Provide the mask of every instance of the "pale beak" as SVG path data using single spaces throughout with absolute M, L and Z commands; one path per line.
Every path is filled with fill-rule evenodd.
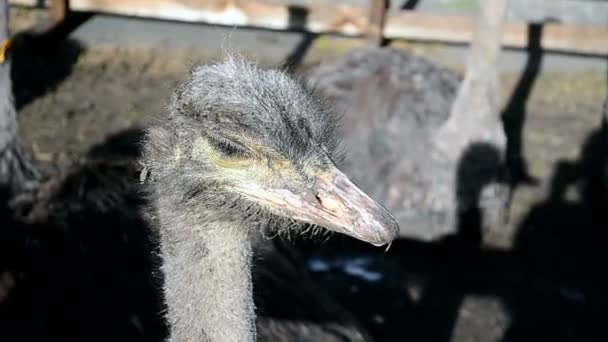
M 376 246 L 384 245 L 393 241 L 397 236 L 399 229 L 398 223 L 391 213 L 380 204 L 372 199 L 360 189 L 344 174 L 338 169 L 334 167 L 329 171 L 325 171 L 317 177 L 312 187 L 303 192 L 283 189 L 257 189 L 254 194 L 251 189 L 240 188 L 244 193 L 273 206 L 278 207 L 290 217 L 296 220 L 318 225 L 333 231 L 348 235 Z

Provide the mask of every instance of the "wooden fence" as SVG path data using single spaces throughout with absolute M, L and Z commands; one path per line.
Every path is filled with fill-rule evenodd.
M 234 26 L 245 26 L 276 30 L 294 30 L 315 33 L 331 33 L 352 36 L 366 36 L 371 44 L 379 44 L 384 39 L 400 39 L 461 44 L 471 42 L 473 27 L 473 20 L 470 16 L 421 13 L 413 11 L 386 9 L 387 0 L 370 0 L 367 7 L 345 4 L 338 1 L 329 1 L 325 4 L 304 6 L 296 6 L 256 0 L 72 0 L 9 0 L 12 5 L 43 7 L 49 7 L 55 20 L 63 20 L 69 11 L 91 12 L 189 22 Z M 597 27 L 552 23 L 544 23 L 540 45 L 543 50 L 603 56 L 608 55 L 608 27 Z M 510 21 L 506 25 L 503 40 L 504 46 L 514 48 L 525 48 L 528 43 L 529 23 Z

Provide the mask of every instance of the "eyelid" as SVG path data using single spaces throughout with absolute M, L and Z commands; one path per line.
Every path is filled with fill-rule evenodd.
M 242 145 L 231 140 L 225 138 L 215 137 L 208 137 L 208 141 L 211 146 L 218 151 L 223 152 L 222 150 L 226 148 L 230 148 L 234 150 L 234 155 L 230 155 L 227 157 L 233 157 L 237 158 L 244 157 L 249 157 L 251 153 L 249 149 Z
M 218 167 L 228 169 L 237 169 L 248 166 L 256 161 L 258 153 L 250 148 L 235 142 L 231 139 L 228 139 L 224 137 L 208 136 L 205 139 L 207 147 L 207 156 L 212 163 Z M 227 155 L 221 151 L 221 149 L 215 146 L 218 142 L 220 143 L 227 144 L 239 150 L 238 154 L 232 155 Z

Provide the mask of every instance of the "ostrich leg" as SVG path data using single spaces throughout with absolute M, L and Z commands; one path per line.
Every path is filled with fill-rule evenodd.
M 451 160 L 458 160 L 463 151 L 473 142 L 485 142 L 493 144 L 502 149 L 506 142 L 501 122 L 498 100 L 499 86 L 497 67 L 498 58 L 501 47 L 506 0 L 494 0 L 484 1 L 478 0 L 478 13 L 464 80 L 453 103 L 449 120 L 437 132 L 434 142 L 443 155 Z
M 503 160 L 506 147 L 506 138 L 500 118 L 499 97 L 499 81 L 497 68 L 505 20 L 506 0 L 479 0 L 473 39 L 466 67 L 465 77 L 459 89 L 448 120 L 436 131 L 432 139 L 435 158 L 447 164 L 455 170 L 460 170 L 464 167 L 475 170 L 473 174 L 463 175 L 455 171 L 447 181 L 449 185 L 445 189 L 460 189 L 455 194 L 453 190 L 440 196 L 445 201 L 444 205 L 457 205 L 461 211 L 475 207 L 482 208 L 488 222 L 491 226 L 501 217 L 508 190 L 505 186 L 496 183 L 495 175 L 500 173 L 495 159 Z M 482 145 L 487 152 L 490 148 L 497 153 L 497 158 L 486 158 L 479 156 L 470 160 L 473 165 L 462 165 L 465 156 L 470 157 L 471 151 Z M 478 184 L 461 184 L 465 182 L 483 182 L 487 183 L 480 190 Z M 494 159 L 494 165 L 484 165 L 484 159 Z M 484 203 L 484 197 L 495 203 Z M 467 189 L 479 189 L 472 191 L 477 193 L 467 193 Z M 498 196 L 497 192 L 504 194 Z
M 18 135 L 18 126 L 14 104 L 10 71 L 11 67 L 10 59 L 6 50 L 9 35 L 8 28 L 8 19 L 9 17 L 7 0 L 0 0 L 0 43 L 3 47 L 3 51 L 0 64 L 0 190 L 3 196 L 10 196 L 22 189 L 28 182 L 37 178 L 38 174 L 32 165 L 29 157 L 21 145 Z

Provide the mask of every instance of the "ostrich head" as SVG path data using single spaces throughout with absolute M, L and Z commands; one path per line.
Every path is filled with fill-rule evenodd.
M 144 163 L 154 184 L 156 196 L 175 206 L 172 210 L 188 210 L 187 216 L 200 220 L 221 218 L 227 220 L 242 219 L 257 223 L 279 220 L 318 225 L 333 231 L 346 234 L 375 245 L 390 243 L 397 236 L 398 224 L 387 210 L 364 193 L 336 167 L 333 160 L 338 142 L 336 128 L 338 121 L 335 115 L 300 83 L 278 70 L 266 70 L 239 58 L 228 57 L 220 63 L 193 68 L 188 79 L 177 88 L 170 102 L 166 116 L 155 126 L 148 130 L 145 146 Z M 288 222 L 282 222 L 272 227 L 294 227 Z

